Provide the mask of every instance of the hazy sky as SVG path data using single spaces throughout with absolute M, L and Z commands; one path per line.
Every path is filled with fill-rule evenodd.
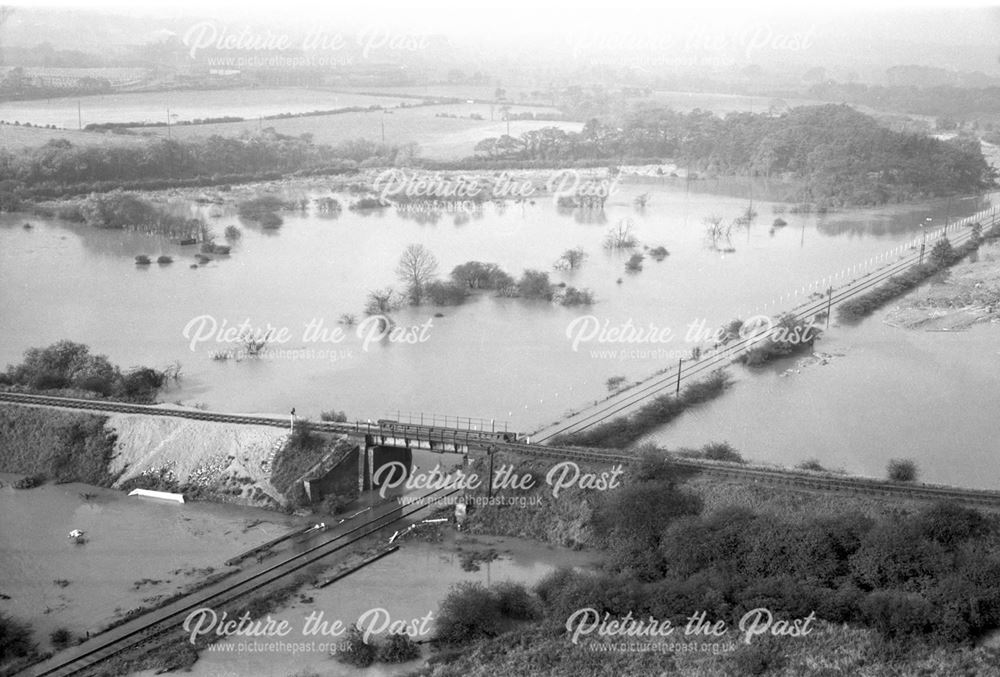
M 446 36 L 452 44 L 492 56 L 546 59 L 594 59 L 622 52 L 644 59 L 657 52 L 703 56 L 722 53 L 743 63 L 780 64 L 786 61 L 830 67 L 882 69 L 902 62 L 1000 74 L 1000 3 L 878 0 L 839 0 L 835 5 L 818 7 L 802 2 L 717 3 L 694 0 L 685 3 L 612 1 L 551 3 L 528 0 L 453 1 L 307 2 L 300 0 L 221 2 L 182 0 L 138 3 L 134 0 L 33 0 L 11 3 L 25 22 L 33 9 L 102 9 L 136 18 L 136 26 L 110 32 L 106 38 L 111 45 L 121 41 L 142 42 L 167 25 L 181 33 L 186 25 L 207 18 L 233 33 L 252 23 L 255 31 L 299 33 L 313 29 L 349 33 L 376 24 L 382 31 Z M 92 47 L 101 27 L 100 22 L 67 22 L 52 41 L 71 48 L 75 37 Z M 21 34 L 14 34 L 18 22 L 12 18 L 6 29 L 9 44 L 30 44 L 33 32 L 45 33 L 54 22 L 37 21 Z

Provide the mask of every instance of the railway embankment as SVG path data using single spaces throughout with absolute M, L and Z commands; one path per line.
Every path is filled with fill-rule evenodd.
M 0 404 L 0 471 L 28 475 L 39 481 L 78 482 L 120 489 L 143 488 L 182 492 L 193 498 L 272 508 L 281 507 L 286 501 L 270 482 L 273 461 L 288 437 L 286 430 L 272 426 L 227 424 L 176 417 L 163 417 L 123 413 L 94 413 Z

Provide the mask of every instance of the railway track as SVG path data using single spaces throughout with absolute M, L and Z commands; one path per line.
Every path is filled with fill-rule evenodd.
M 890 496 L 918 500 L 952 500 L 980 506 L 1000 507 L 1000 491 L 981 490 L 928 484 L 909 484 L 871 478 L 832 475 L 778 468 L 769 468 L 671 456 L 671 461 L 679 466 L 717 477 L 807 489 L 881 496 Z M 629 464 L 637 460 L 636 456 L 616 450 L 599 450 L 520 444 L 495 445 L 496 451 L 506 451 L 527 456 L 605 464 Z
M 1000 491 L 981 490 L 935 485 L 898 483 L 871 478 L 822 475 L 787 469 L 746 466 L 696 459 L 674 458 L 674 463 L 714 476 L 807 489 L 897 497 L 918 500 L 953 500 L 975 505 L 1000 507 Z M 175 410 L 155 406 L 16 393 L 0 392 L 0 402 L 110 412 L 173 416 L 198 420 L 239 424 L 269 425 L 285 428 L 289 424 L 284 418 L 190 410 Z M 469 449 L 513 453 L 528 457 L 601 464 L 628 464 L 635 461 L 636 457 L 620 450 L 579 448 L 479 439 L 469 439 Z M 337 433 L 380 435 L 378 424 L 320 422 L 311 424 L 318 430 Z
M 674 367 L 596 405 L 578 412 L 559 422 L 533 432 L 530 436 L 537 442 L 543 442 L 561 435 L 576 433 L 599 424 L 618 414 L 625 413 L 660 393 L 673 391 L 679 384 L 690 382 L 694 377 L 728 365 L 741 353 L 769 336 L 774 330 L 765 328 L 723 346 L 720 350 L 708 352 L 700 358 Z M 906 256 L 864 275 L 837 289 L 831 287 L 829 295 L 802 303 L 788 312 L 797 318 L 806 321 L 815 319 L 848 299 L 871 290 L 926 258 L 929 254 L 917 252 Z M 951 236 L 952 245 L 961 245 L 973 236 L 970 229 Z M 990 227 L 998 222 L 998 217 L 993 215 L 982 225 Z
M 180 627 L 191 611 L 203 607 L 219 607 L 233 602 L 265 586 L 285 579 L 325 557 L 344 549 L 365 538 L 393 526 L 459 491 L 445 488 L 427 492 L 409 506 L 391 506 L 363 524 L 349 529 L 303 551 L 259 569 L 223 579 L 220 583 L 196 592 L 164 607 L 150 611 L 79 646 L 29 668 L 25 673 L 38 677 L 58 677 L 80 673 L 123 652 L 130 651 L 159 638 L 164 634 Z

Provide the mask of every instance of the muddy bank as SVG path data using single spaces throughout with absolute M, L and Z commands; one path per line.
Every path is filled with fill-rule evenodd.
M 902 303 L 887 314 L 885 320 L 888 324 L 908 329 L 931 331 L 960 331 L 976 324 L 1000 322 L 1000 246 L 984 246 L 975 261 L 963 262 L 953 267 L 936 280 L 905 298 Z
M 263 507 L 276 507 L 283 502 L 281 495 L 271 484 L 270 477 L 274 457 L 283 446 L 288 435 L 286 430 L 268 426 L 232 425 L 170 417 L 156 417 L 143 415 L 113 414 L 108 417 L 107 428 L 117 437 L 109 471 L 118 478 L 113 486 L 120 488 L 151 482 L 160 482 L 198 489 L 199 496 L 213 500 Z

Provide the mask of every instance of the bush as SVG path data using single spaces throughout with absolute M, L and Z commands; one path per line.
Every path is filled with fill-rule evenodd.
M 451 305 L 458 305 L 464 303 L 468 295 L 467 287 L 451 282 L 445 282 L 434 280 L 424 285 L 423 290 L 424 295 L 429 299 L 432 305 L 440 306 Z
M 72 388 L 90 391 L 105 397 L 112 395 L 140 401 L 151 401 L 167 377 L 163 372 L 148 368 L 138 368 L 124 375 L 104 355 L 92 355 L 88 346 L 64 340 L 43 348 L 33 348 L 26 351 L 22 363 L 14 366 L 8 366 L 6 376 L 11 384 L 25 386 L 37 390 Z
M 337 422 L 340 423 L 347 422 L 348 418 L 345 412 L 331 409 L 332 410 L 321 412 L 320 417 L 321 421 Z
M 349 205 L 349 210 L 361 211 L 365 211 L 385 208 L 387 205 L 382 202 L 379 198 L 375 197 L 366 196 L 358 199 Z
M 390 634 L 381 645 L 377 648 L 376 659 L 380 662 L 392 664 L 406 662 L 419 658 L 421 655 L 420 647 L 408 635 L 402 634 Z
M 151 264 L 151 260 L 149 256 L 145 255 L 139 255 L 135 257 L 135 261 L 136 265 L 147 265 Z
M 70 631 L 65 628 L 58 628 L 50 633 L 50 641 L 54 648 L 58 650 L 65 649 L 72 641 L 73 637 Z
M 547 273 L 535 270 L 525 270 L 521 278 L 517 283 L 517 291 L 520 296 L 527 299 L 539 299 L 551 301 L 553 297 L 553 290 Z
M 889 480 L 900 482 L 912 482 L 916 480 L 918 476 L 918 468 L 914 461 L 907 459 L 891 459 L 887 466 L 887 475 Z
M 666 258 L 669 254 L 668 250 L 662 246 L 657 246 L 649 251 L 650 256 L 655 260 L 659 262 Z
M 865 590 L 896 589 L 921 590 L 936 576 L 947 570 L 950 566 L 945 550 L 939 544 L 921 538 L 910 524 L 886 522 L 872 529 L 862 537 L 858 549 L 850 556 L 849 563 L 851 574 L 858 586 Z
M 142 402 L 150 402 L 154 400 L 157 392 L 163 385 L 166 378 L 164 373 L 148 367 L 139 367 L 122 376 L 115 389 L 116 396 L 128 400 Z
M 262 218 L 274 216 L 276 212 L 290 207 L 290 205 L 276 196 L 270 195 L 264 195 L 241 201 L 237 203 L 237 212 L 240 217 L 248 220 L 261 221 Z
M 711 442 L 702 447 L 701 451 L 703 458 L 710 460 L 733 462 L 734 463 L 745 463 L 745 461 L 738 451 L 737 451 L 727 442 Z
M 588 289 L 578 289 L 569 285 L 559 297 L 559 303 L 564 306 L 592 305 L 594 302 L 594 297 L 592 291 Z
M 631 577 L 646 581 L 654 580 L 663 577 L 667 564 L 660 549 L 665 529 L 678 518 L 700 512 L 702 502 L 695 496 L 679 490 L 671 479 L 658 479 L 637 483 L 633 482 L 607 494 L 593 513 L 591 524 L 596 539 L 607 551 L 609 568 L 627 573 Z
M 990 532 L 990 526 L 983 514 L 976 510 L 951 501 L 941 501 L 922 511 L 916 518 L 917 527 L 922 536 L 940 544 L 950 550 L 971 539 L 978 538 Z
M 891 590 L 879 590 L 868 595 L 861 603 L 860 611 L 866 622 L 887 638 L 914 637 L 925 637 L 931 633 L 938 612 L 929 602 L 915 594 Z
M 501 632 L 503 625 L 503 616 L 496 596 L 481 584 L 465 582 L 455 585 L 441 603 L 437 617 L 435 640 L 444 643 L 462 643 L 481 638 L 495 637 Z
M 642 263 L 645 257 L 639 253 L 634 253 L 628 260 L 625 265 L 626 272 L 638 272 L 642 270 Z
M 499 611 L 504 617 L 516 620 L 532 620 L 538 618 L 539 611 L 535 602 L 523 583 L 501 582 L 493 586 L 492 591 L 496 598 Z
M 932 265 L 938 268 L 943 268 L 953 263 L 956 253 L 949 240 L 945 237 L 937 241 L 931 249 L 929 259 Z
M 283 219 L 275 213 L 265 213 L 256 218 L 256 219 L 264 229 L 275 229 L 283 225 Z
M 162 255 L 157 258 L 157 264 L 169 264 L 173 263 L 172 257 L 166 255 Z
M 35 488 L 44 484 L 46 480 L 46 476 L 43 474 L 32 474 L 15 481 L 12 485 L 14 489 L 30 489 Z
M 762 636 L 754 639 L 750 645 L 743 646 L 734 653 L 731 658 L 732 669 L 730 673 L 733 677 L 758 676 L 772 671 L 776 672 L 783 668 L 788 661 L 781 643 L 780 639 L 770 636 Z
M 515 284 L 513 278 L 494 263 L 484 263 L 476 261 L 471 261 L 455 266 L 450 275 L 455 284 L 466 286 L 470 289 L 489 289 L 500 290 Z
M 749 349 L 740 355 L 739 361 L 748 366 L 759 366 L 776 359 L 782 358 L 811 347 L 820 334 L 820 330 L 814 327 L 811 320 L 801 319 L 790 313 L 780 315 L 772 331 L 767 337 L 757 342 Z
M 356 625 L 352 624 L 347 633 L 344 642 L 345 648 L 337 654 L 337 660 L 348 665 L 359 668 L 365 668 L 370 666 L 376 661 L 376 648 L 364 641 L 363 635 Z
M 234 225 L 230 225 L 225 228 L 224 234 L 225 240 L 239 240 L 242 236 L 242 232 L 239 228 Z
M 29 656 L 34 653 L 36 646 L 32 639 L 31 627 L 0 612 L 0 663 Z

